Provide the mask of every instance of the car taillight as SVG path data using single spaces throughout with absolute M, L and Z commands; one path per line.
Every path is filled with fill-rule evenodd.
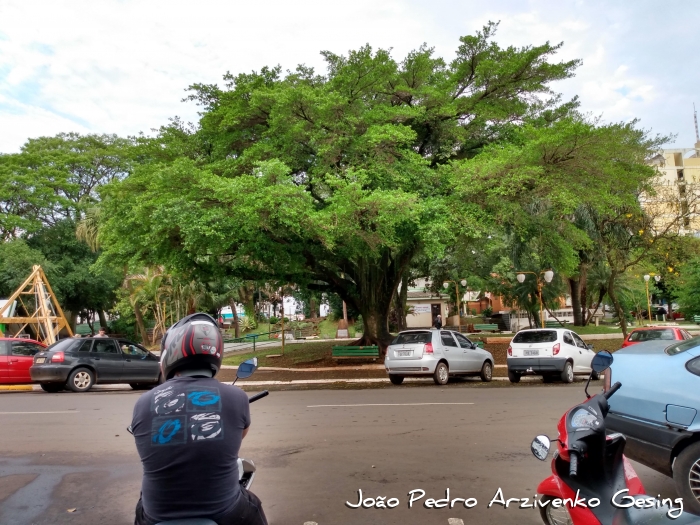
M 512 347 L 510 344 L 507 351 L 508 356 L 512 356 Z
M 558 354 L 560 350 L 560 345 L 561 344 L 557 343 L 552 347 L 553 355 L 558 355 Z
M 63 351 L 58 351 L 52 355 L 51 362 L 55 363 L 59 363 L 64 361 L 65 356 Z
M 609 367 L 604 373 L 604 385 L 603 389 L 604 391 L 608 391 L 611 387 L 612 382 L 611 379 L 611 370 Z
M 433 354 L 433 348 L 432 343 L 426 343 L 423 350 L 424 352 L 424 354 Z

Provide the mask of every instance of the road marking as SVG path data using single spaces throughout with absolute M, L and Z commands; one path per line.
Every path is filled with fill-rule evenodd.
M 0 412 L 0 415 L 11 415 L 18 414 L 16 415 L 38 414 L 69 414 L 78 413 L 79 411 L 74 410 L 72 411 L 54 411 L 48 412 L 50 411 L 38 412 Z
M 475 403 L 463 402 L 438 402 L 434 403 L 416 403 L 388 404 L 355 404 L 333 405 L 315 405 L 307 406 L 307 408 L 334 407 L 357 407 L 380 406 L 415 406 L 438 405 L 472 405 Z
M 464 521 L 462 519 L 454 518 L 449 518 L 448 521 L 448 525 L 464 525 Z

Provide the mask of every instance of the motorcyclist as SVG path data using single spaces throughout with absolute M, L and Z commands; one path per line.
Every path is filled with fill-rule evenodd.
M 134 407 L 132 429 L 143 466 L 142 493 L 136 507 L 135 525 L 154 525 L 162 521 L 191 518 L 209 518 L 218 524 L 267 525 L 260 499 L 239 485 L 237 462 L 240 445 L 250 426 L 249 402 L 245 393 L 237 387 L 223 384 L 214 378 L 221 365 L 223 352 L 223 341 L 215 320 L 207 314 L 197 313 L 184 317 L 167 331 L 161 342 L 161 370 L 166 382 L 141 396 Z

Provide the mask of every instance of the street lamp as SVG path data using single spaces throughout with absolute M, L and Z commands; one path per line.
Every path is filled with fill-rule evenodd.
M 551 269 L 541 271 L 538 273 L 527 271 L 522 271 L 517 273 L 516 277 L 519 283 L 523 283 L 526 278 L 526 274 L 530 274 L 535 275 L 536 279 L 540 310 L 540 317 L 541 327 L 545 326 L 544 318 L 542 294 L 542 288 L 543 284 L 540 278 L 543 278 L 546 283 L 550 283 L 553 279 L 554 273 Z
M 456 297 L 458 316 L 461 316 L 460 295 L 457 281 L 447 280 L 443 283 L 443 288 L 448 289 L 449 287 L 449 283 L 451 283 L 455 284 L 456 290 Z M 466 287 L 467 283 L 468 282 L 464 279 L 463 279 L 459 282 L 463 285 L 462 286 Z
M 651 307 L 649 291 L 649 282 L 650 278 L 651 278 L 649 274 L 645 274 L 643 277 L 645 282 L 646 293 L 648 310 L 648 323 L 651 324 Z

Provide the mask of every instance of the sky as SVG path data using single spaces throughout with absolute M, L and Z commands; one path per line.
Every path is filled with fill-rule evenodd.
M 459 37 L 476 32 L 490 20 L 501 22 L 494 40 L 504 47 L 563 43 L 558 60 L 583 59 L 575 77 L 551 85 L 567 99 L 579 95 L 582 110 L 609 122 L 639 119 L 641 126 L 659 134 L 677 136 L 666 146 L 689 148 L 694 145 L 693 102 L 700 108 L 700 70 L 698 66 L 700 3 L 695 0 L 656 1 L 564 0 L 358 0 L 332 3 L 327 0 L 197 0 L 0 0 L 0 153 L 17 152 L 28 138 L 54 135 L 60 132 L 148 134 L 175 116 L 196 123 L 198 107 L 182 100 L 192 83 L 222 83 L 223 74 L 255 71 L 266 65 L 292 69 L 300 62 L 324 72 L 321 49 L 341 54 L 369 43 L 376 48 L 390 48 L 397 61 L 424 42 L 435 48 L 436 54 L 450 60 L 459 44 Z

